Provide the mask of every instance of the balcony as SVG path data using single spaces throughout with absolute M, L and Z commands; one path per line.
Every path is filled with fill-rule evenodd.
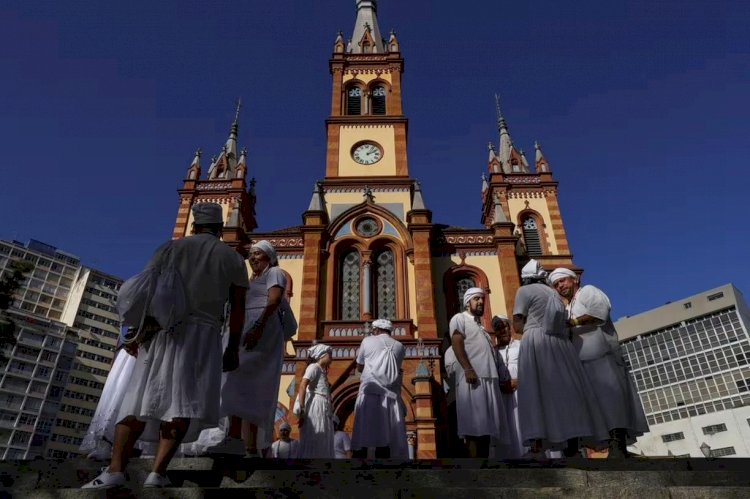
M 324 339 L 337 339 L 362 338 L 370 334 L 371 326 L 371 322 L 359 321 L 322 321 L 323 335 Z M 412 320 L 392 320 L 394 328 L 391 335 L 395 338 L 414 338 L 415 330 Z

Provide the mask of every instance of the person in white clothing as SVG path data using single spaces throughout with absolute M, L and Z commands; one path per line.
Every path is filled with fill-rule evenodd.
M 595 394 L 579 360 L 565 324 L 565 308 L 557 293 L 546 284 L 547 273 L 536 260 L 531 260 L 522 270 L 522 285 L 516 294 L 513 315 L 515 332 L 523 331 L 520 345 L 517 398 L 523 444 L 531 446 L 530 457 L 541 458 L 545 449 L 565 449 L 566 455 L 571 456 L 578 452 L 578 439 L 584 439 L 590 446 L 597 447 L 608 440 L 608 431 Z
M 330 459 L 334 458 L 334 435 L 332 403 L 330 397 L 330 387 L 327 377 L 327 372 L 332 360 L 332 348 L 327 345 L 320 343 L 309 348 L 308 353 L 309 363 L 299 387 L 298 398 L 299 407 L 296 412 L 300 434 L 299 457 L 305 459 L 311 459 L 315 458 Z
M 465 310 L 453 316 L 449 328 L 451 335 L 453 353 L 456 359 L 451 369 L 455 372 L 457 423 L 458 436 L 466 440 L 469 457 L 488 457 L 491 441 L 503 446 L 508 440 L 508 428 L 504 405 L 500 389 L 499 371 L 495 349 L 491 336 L 482 324 L 481 319 L 484 312 L 485 291 L 480 288 L 470 288 L 465 294 L 463 299 Z
M 125 485 L 125 468 L 137 439 L 159 443 L 152 470 L 143 486 L 162 487 L 171 485 L 165 473 L 181 442 L 194 442 L 202 429 L 216 426 L 219 419 L 219 398 L 222 369 L 229 372 L 239 365 L 238 348 L 244 320 L 244 301 L 248 280 L 245 265 L 240 255 L 220 240 L 223 224 L 222 207 L 214 202 L 193 205 L 194 235 L 167 243 L 158 250 L 146 268 L 163 268 L 163 255 L 169 249 L 173 274 L 178 272 L 184 288 L 173 292 L 184 292 L 188 314 L 170 330 L 161 330 L 141 344 L 137 352 L 137 359 L 127 392 L 118 413 L 111 465 L 83 488 L 110 488 Z M 220 322 L 227 299 L 231 303 L 230 338 L 223 354 L 220 336 Z M 155 314 L 164 311 L 154 310 L 151 300 L 151 312 Z
M 348 434 L 344 431 L 339 419 L 338 416 L 334 415 L 333 419 L 335 431 L 334 438 L 334 443 L 335 459 L 352 459 L 351 440 Z
M 355 457 L 366 457 L 368 448 L 375 448 L 375 458 L 389 458 L 408 459 L 408 448 L 405 424 L 405 409 L 401 397 L 402 375 L 402 365 L 405 354 L 405 348 L 401 343 L 390 336 L 393 326 L 390 320 L 379 319 L 372 322 L 372 335 L 364 338 L 357 354 L 357 368 L 361 373 L 359 390 L 355 406 L 355 415 L 351 446 Z
M 576 273 L 568 269 L 558 268 L 550 274 L 549 281 L 567 303 L 567 319 L 572 335 L 572 339 L 589 380 L 597 396 L 610 433 L 609 457 L 628 457 L 627 445 L 635 442 L 636 438 L 649 431 L 648 425 L 639 395 L 630 376 L 622 355 L 616 331 L 610 317 L 611 304 L 607 296 L 599 289 L 591 285 L 580 286 L 580 282 Z
M 222 443 L 206 449 L 206 453 L 259 457 L 259 450 L 271 446 L 273 427 L 282 370 L 285 343 L 281 320 L 278 312 L 287 286 L 285 274 L 279 267 L 275 249 L 268 241 L 263 240 L 252 243 L 249 253 L 249 261 L 253 274 L 250 280 L 245 306 L 245 325 L 242 342 L 245 348 L 239 354 L 240 364 L 238 370 L 225 373 L 221 393 L 221 413 L 229 417 L 229 430 L 226 438 Z M 246 430 L 246 441 L 241 440 L 243 424 Z
M 284 421 L 279 428 L 280 438 L 273 443 L 270 450 L 270 457 L 276 459 L 295 459 L 298 457 L 299 445 L 298 441 L 290 438 L 291 428 L 290 424 Z

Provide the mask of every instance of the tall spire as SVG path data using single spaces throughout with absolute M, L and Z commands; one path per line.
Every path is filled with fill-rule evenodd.
M 513 146 L 508 130 L 507 124 L 501 110 L 499 95 L 495 94 L 498 129 L 500 135 L 499 152 L 498 156 L 501 163 L 504 168 L 510 168 L 511 151 Z
M 385 50 L 377 18 L 377 4 L 376 0 L 356 0 L 357 8 L 357 17 L 353 34 L 351 52 L 354 53 L 384 53 Z
M 543 153 L 541 149 L 541 145 L 535 140 L 535 151 L 536 149 L 535 157 L 535 161 L 536 169 L 537 173 L 545 172 L 549 172 L 550 170 L 549 164 Z
M 240 111 L 242 106 L 241 99 L 238 99 L 236 109 L 235 118 L 230 130 L 230 134 L 228 139 L 226 143 L 226 148 L 227 156 L 231 158 L 237 159 L 237 143 L 239 124 L 239 119 Z

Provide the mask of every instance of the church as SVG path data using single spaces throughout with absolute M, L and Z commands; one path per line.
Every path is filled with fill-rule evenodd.
M 402 93 L 404 66 L 400 41 L 393 32 L 384 38 L 379 25 L 376 0 L 357 0 L 355 24 L 350 40 L 339 32 L 328 64 L 332 80 L 331 111 L 326 121 L 327 141 L 325 165 L 321 165 L 307 210 L 302 215 L 303 224 L 256 233 L 255 199 L 263 193 L 249 176 L 245 150 L 238 152 L 238 117 L 233 124 L 227 141 L 204 175 L 198 151 L 179 190 L 179 205 L 173 239 L 191 235 L 191 205 L 204 202 L 221 203 L 225 211 L 224 241 L 243 252 L 249 242 L 266 239 L 274 245 L 288 281 L 287 295 L 300 325 L 298 333 L 287 349 L 279 398 L 279 415 L 286 417 L 307 362 L 307 349 L 317 340 L 333 346 L 334 361 L 328 373 L 334 409 L 347 431 L 351 431 L 359 380 L 355 360 L 357 348 L 375 318 L 387 318 L 394 322 L 393 336 L 404 344 L 407 352 L 401 396 L 405 406 L 409 444 L 417 458 L 427 459 L 451 455 L 449 435 L 456 432 L 449 422 L 441 363 L 442 342 L 447 335 L 450 317 L 460 310 L 464 291 L 478 285 L 488 293 L 483 320 L 488 329 L 492 315 L 511 315 L 514 297 L 520 283 L 520 267 L 533 257 L 547 268 L 562 267 L 574 268 L 558 202 L 558 184 L 538 143 L 533 167 L 513 142 L 498 103 L 499 144 L 489 144 L 487 168 L 481 187 L 481 218 L 475 229 L 441 225 L 424 201 L 419 181 L 410 175 L 407 147 L 408 118 L 403 114 Z

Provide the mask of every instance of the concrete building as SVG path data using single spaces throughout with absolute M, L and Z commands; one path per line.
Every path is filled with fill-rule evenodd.
M 647 456 L 664 456 L 721 457 L 725 456 L 750 457 L 750 312 L 739 290 L 730 284 L 674 302 L 644 313 L 617 321 L 615 325 L 645 409 L 651 431 L 639 439 L 632 449 Z
M 119 333 L 119 319 L 113 304 L 122 280 L 83 266 L 78 258 L 47 244 L 32 240 L 27 243 L 0 241 L 0 273 L 10 259 L 30 261 L 35 266 L 17 294 L 10 313 L 18 328 L 18 344 L 5 354 L 11 359 L 0 368 L 0 405 L 5 401 L 0 424 L 0 458 L 32 458 L 36 456 L 63 458 L 77 455 L 78 447 L 92 417 L 112 361 Z

